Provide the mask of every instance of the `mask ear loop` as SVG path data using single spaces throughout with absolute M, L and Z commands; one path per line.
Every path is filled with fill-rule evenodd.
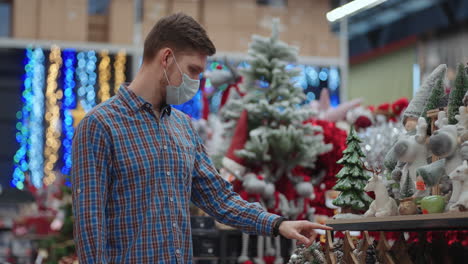
M 180 94 L 180 89 L 177 89 L 177 87 L 171 85 L 167 73 L 166 69 L 163 69 L 164 74 L 168 83 L 168 86 L 171 87 L 176 90 L 177 94 L 177 99 L 179 100 L 181 95 Z M 183 74 L 178 64 L 174 54 L 172 53 L 171 53 L 173 57 L 177 67 L 179 70 L 182 76 L 182 81 L 181 86 L 184 83 Z
M 174 53 L 171 53 L 173 57 L 177 67 L 179 70 L 181 74 L 182 76 L 183 74 L 183 73 L 180 67 L 179 66 L 175 56 Z
M 166 69 L 163 69 L 163 71 L 169 86 L 171 85 L 167 75 Z

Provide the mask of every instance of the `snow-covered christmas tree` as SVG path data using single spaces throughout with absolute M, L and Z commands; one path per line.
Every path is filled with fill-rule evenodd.
M 227 153 L 227 158 L 233 160 L 243 159 L 248 168 L 260 169 L 268 181 L 275 182 L 285 174 L 292 180 L 303 181 L 297 177 L 292 177 L 291 172 L 296 166 L 300 166 L 309 168 L 314 167 L 317 156 L 330 150 L 331 146 L 324 144 L 320 127 L 302 123 L 314 115 L 314 111 L 304 102 L 306 98 L 301 88 L 294 85 L 290 78 L 297 76 L 298 71 L 285 69 L 288 63 L 296 61 L 298 50 L 279 40 L 278 31 L 278 19 L 274 23 L 272 36 L 268 38 L 254 35 L 248 53 L 250 57 L 249 66 L 241 71 L 244 78 L 243 88 L 246 95 L 239 99 L 241 103 L 231 103 L 229 111 L 223 113 L 231 117 L 237 113 L 239 116 L 242 108 L 248 115 L 247 124 L 241 124 L 248 127 L 248 133 L 247 142 L 240 146 L 235 146 L 234 157 Z M 237 109 L 231 108 L 237 105 Z
M 360 146 L 361 141 L 358 136 L 353 126 L 351 128 L 347 140 L 347 148 L 343 152 L 343 158 L 338 161 L 338 163 L 344 166 L 336 176 L 338 178 L 337 183 L 333 188 L 341 192 L 339 196 L 333 201 L 334 205 L 342 208 L 342 213 L 356 212 L 366 210 L 372 201 L 372 199 L 364 192 L 364 188 L 369 178 L 366 174 L 362 159 L 364 156 Z
M 459 107 L 463 105 L 463 99 L 465 95 L 468 90 L 468 78 L 464 64 L 459 64 L 457 69 L 457 73 L 455 81 L 455 86 L 451 92 L 450 95 L 448 108 L 448 112 L 449 124 L 456 124 L 458 120 L 454 117 L 459 113 Z

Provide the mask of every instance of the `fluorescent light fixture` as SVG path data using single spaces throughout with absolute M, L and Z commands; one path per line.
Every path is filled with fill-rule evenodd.
M 334 22 L 341 19 L 345 17 L 356 13 L 365 9 L 367 9 L 375 6 L 387 1 L 388 0 L 355 0 L 332 10 L 326 14 L 327 20 L 330 22 Z

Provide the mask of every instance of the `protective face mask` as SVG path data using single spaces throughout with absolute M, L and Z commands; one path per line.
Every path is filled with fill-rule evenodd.
M 190 100 L 198 91 L 200 83 L 200 80 L 196 80 L 192 79 L 186 74 L 182 72 L 175 58 L 174 54 L 171 54 L 174 58 L 176 65 L 180 72 L 182 76 L 182 82 L 179 86 L 175 86 L 171 85 L 169 80 L 165 68 L 164 73 L 166 78 L 169 85 L 166 88 L 166 103 L 176 105 L 182 104 Z

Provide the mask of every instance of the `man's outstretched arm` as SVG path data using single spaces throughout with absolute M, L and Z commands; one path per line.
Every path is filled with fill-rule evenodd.
M 268 236 L 273 235 L 273 229 L 280 216 L 266 212 L 262 207 L 254 203 L 248 203 L 232 190 L 232 186 L 219 175 L 213 165 L 207 153 L 205 148 L 198 139 L 192 187 L 192 202 L 199 207 L 222 223 L 235 227 L 247 233 Z M 279 233 L 285 237 L 291 239 L 295 239 L 308 246 L 315 240 L 316 233 L 312 230 L 317 229 L 332 229 L 329 227 L 306 221 L 284 221 L 279 226 Z

